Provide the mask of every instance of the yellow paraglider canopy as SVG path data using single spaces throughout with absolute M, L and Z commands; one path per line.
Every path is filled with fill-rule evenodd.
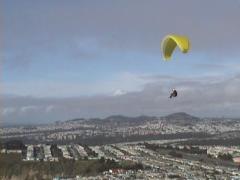
M 190 43 L 188 37 L 184 36 L 177 35 L 173 34 L 174 35 L 168 35 L 163 39 L 162 44 L 161 46 L 164 59 L 165 61 L 170 60 L 173 52 L 177 45 L 183 53 L 187 53 L 190 48 Z

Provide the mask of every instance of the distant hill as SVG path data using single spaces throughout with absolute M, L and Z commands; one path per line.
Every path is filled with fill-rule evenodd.
M 201 121 L 201 119 L 197 117 L 190 115 L 184 112 L 177 112 L 179 113 L 174 113 L 164 117 L 164 118 L 168 123 L 172 123 L 173 124 L 185 126 L 186 125 L 194 125 L 200 121 Z
M 145 116 L 129 117 L 121 115 L 115 115 L 104 118 L 96 118 L 86 119 L 80 118 L 82 119 L 75 119 L 66 121 L 64 122 L 71 123 L 83 123 L 101 125 L 107 126 L 108 125 L 113 125 L 121 127 L 122 126 L 136 126 L 146 124 L 144 123 L 155 121 L 159 119 L 159 118 L 152 116 Z M 197 117 L 190 115 L 184 112 L 177 112 L 179 113 L 174 113 L 161 118 L 162 119 L 163 119 L 168 123 L 185 126 L 188 125 L 194 125 L 200 121 L 201 119 Z

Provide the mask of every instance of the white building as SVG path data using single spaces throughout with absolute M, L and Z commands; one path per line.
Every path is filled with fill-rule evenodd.
M 33 145 L 29 145 L 28 147 L 27 145 L 27 151 L 26 160 L 29 161 L 33 161 L 34 159 L 34 149 Z
M 50 145 L 43 145 L 44 155 L 44 161 L 51 161 L 53 159 L 50 148 Z

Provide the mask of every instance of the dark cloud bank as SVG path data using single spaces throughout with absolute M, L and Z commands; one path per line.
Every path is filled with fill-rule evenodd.
M 51 122 L 59 120 L 66 120 L 74 118 L 87 117 L 106 117 L 106 116 L 119 114 L 128 116 L 151 115 L 161 116 L 170 113 L 182 111 L 199 116 L 218 116 L 240 117 L 239 108 L 240 110 L 240 99 L 239 95 L 240 81 L 240 74 L 232 77 L 224 78 L 209 77 L 193 78 L 158 77 L 148 77 L 156 80 L 150 83 L 146 84 L 143 90 L 138 92 L 130 92 L 122 95 L 112 96 L 101 95 L 89 97 L 49 98 L 20 97 L 18 96 L 3 96 L 2 99 L 4 103 L 1 106 L 1 118 L 4 123 L 40 123 Z M 172 87 L 179 89 L 179 97 L 170 100 L 168 97 Z

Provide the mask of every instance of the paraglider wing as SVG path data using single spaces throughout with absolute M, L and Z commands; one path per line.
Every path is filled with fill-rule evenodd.
M 174 35 L 168 35 L 163 39 L 161 47 L 164 59 L 165 60 L 170 60 L 173 52 L 176 47 L 177 45 L 183 53 L 187 53 L 190 48 L 190 44 L 189 40 L 186 36 Z

